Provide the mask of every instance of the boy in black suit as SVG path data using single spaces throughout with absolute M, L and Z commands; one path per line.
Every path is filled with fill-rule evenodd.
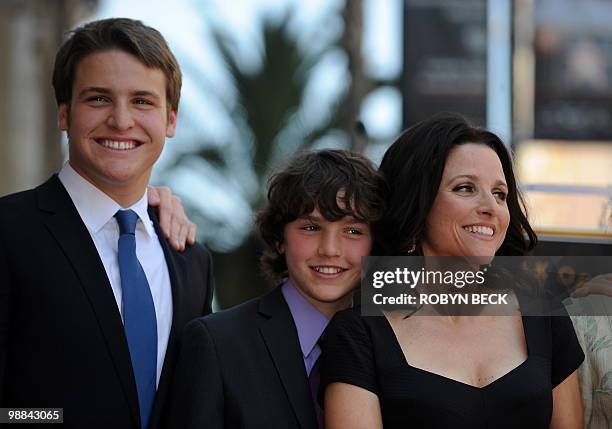
M 318 385 L 318 367 L 316 362 L 321 352 L 318 339 L 335 312 L 351 305 L 353 292 L 359 283 L 362 257 L 370 253 L 372 241 L 371 223 L 379 219 L 383 209 L 383 180 L 374 167 L 366 158 L 344 151 L 325 150 L 300 154 L 289 161 L 288 165 L 270 179 L 267 207 L 259 214 L 257 224 L 265 245 L 262 263 L 265 273 L 281 284 L 264 296 L 227 310 L 194 321 L 186 327 L 175 379 L 169 416 L 166 421 L 168 427 L 195 428 L 322 428 L 322 413 L 313 397 Z

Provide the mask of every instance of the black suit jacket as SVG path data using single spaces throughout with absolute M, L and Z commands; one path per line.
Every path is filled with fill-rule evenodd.
M 192 321 L 185 329 L 174 381 L 168 416 L 165 420 L 167 428 L 259 428 L 308 429 L 317 428 L 317 421 L 295 324 L 279 287 L 264 296 L 248 302 L 234 308 Z
M 9 196 L 0 199 L 0 407 L 63 407 L 65 426 L 79 427 L 140 428 L 140 421 L 137 393 L 124 329 L 108 278 L 94 244 L 72 201 L 56 175 L 38 188 Z M 169 269 L 173 301 L 173 317 L 170 336 L 150 427 L 157 427 L 168 396 L 168 390 L 174 367 L 180 333 L 189 320 L 210 313 L 213 285 L 210 253 L 200 245 L 189 246 L 182 254 L 172 250 L 163 238 L 155 214 L 149 210 Z

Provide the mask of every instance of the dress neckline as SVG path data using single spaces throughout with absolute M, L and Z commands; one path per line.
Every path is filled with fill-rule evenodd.
M 449 377 L 445 375 L 427 370 L 411 365 L 408 361 L 402 349 L 396 334 L 386 315 L 381 314 L 383 321 L 384 328 L 393 344 L 393 348 L 395 349 L 395 353 L 399 353 L 403 367 L 408 368 L 429 376 L 448 381 L 461 386 L 471 389 L 482 391 L 489 389 L 494 386 L 523 369 L 531 359 L 532 355 L 532 348 L 529 341 L 527 323 L 525 316 L 521 316 L 521 322 L 527 350 L 527 357 L 522 362 L 499 377 L 483 386 L 477 386 Z

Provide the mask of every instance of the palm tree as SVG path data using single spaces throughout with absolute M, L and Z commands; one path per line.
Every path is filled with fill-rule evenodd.
M 342 15 L 345 31 L 336 39 L 314 52 L 305 52 L 287 28 L 293 14 L 289 10 L 281 20 L 264 20 L 261 31 L 261 65 L 257 71 L 246 71 L 239 60 L 232 37 L 219 30 L 214 31 L 214 41 L 235 90 L 235 100 L 221 102 L 235 125 L 243 145 L 250 145 L 252 160 L 250 173 L 257 185 L 243 181 L 241 190 L 235 192 L 246 196 L 251 214 L 259 209 L 265 201 L 265 180 L 278 161 L 296 150 L 309 148 L 326 135 L 343 133 L 349 143 L 347 149 L 363 151 L 367 142 L 364 127 L 357 121 L 362 99 L 381 83 L 370 81 L 364 73 L 361 54 L 362 0 L 347 0 Z M 226 307 L 261 294 L 270 287 L 259 274 L 258 257 L 260 246 L 252 230 L 230 254 L 224 251 L 215 253 L 215 268 L 218 285 L 217 295 L 219 306 Z M 349 83 L 346 90 L 330 109 L 325 119 L 315 124 L 304 119 L 301 110 L 305 102 L 308 84 L 315 67 L 325 55 L 334 50 L 341 50 L 347 55 Z M 167 179 L 190 163 L 193 168 L 204 168 L 204 162 L 230 181 L 231 177 L 245 172 L 235 170 L 227 153 L 211 142 L 201 142 L 200 149 L 182 155 L 164 171 L 163 176 Z M 209 220 L 203 212 L 202 195 L 182 196 L 190 215 L 196 222 L 201 221 L 201 231 L 204 237 L 215 237 L 215 230 L 232 216 Z

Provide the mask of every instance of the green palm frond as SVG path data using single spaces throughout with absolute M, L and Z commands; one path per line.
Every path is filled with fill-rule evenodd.
M 255 72 L 244 71 L 235 57 L 232 42 L 217 32 L 215 38 L 224 62 L 231 76 L 237 95 L 237 104 L 233 115 L 242 116 L 254 141 L 253 167 L 258 177 L 263 177 L 267 172 L 276 149 L 275 143 L 279 133 L 286 125 L 292 114 L 296 112 L 302 104 L 310 73 L 324 51 L 314 55 L 304 55 L 297 42 L 288 32 L 287 24 L 290 20 L 288 16 L 276 22 L 269 20 L 264 22 L 262 30 L 261 67 Z

